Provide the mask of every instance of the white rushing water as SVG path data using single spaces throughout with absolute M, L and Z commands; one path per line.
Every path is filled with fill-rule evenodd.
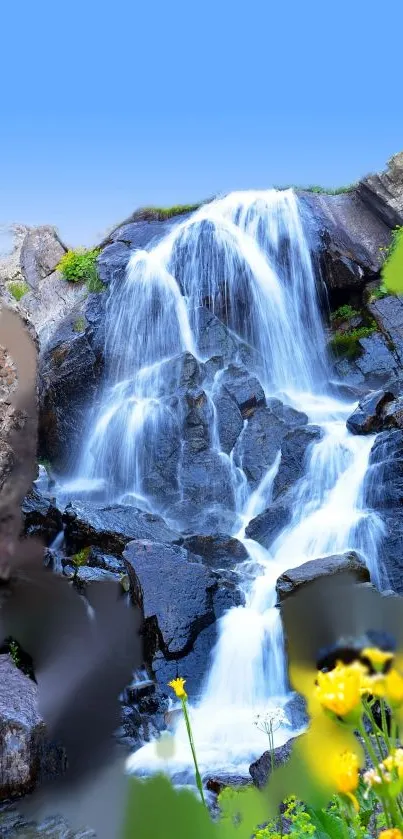
M 268 747 L 267 735 L 254 724 L 255 717 L 271 708 L 281 709 L 289 696 L 280 613 L 276 606 L 276 581 L 282 572 L 315 558 L 357 548 L 366 559 L 374 583 L 380 584 L 376 546 L 383 528 L 377 516 L 363 506 L 363 485 L 373 438 L 350 435 L 345 422 L 355 406 L 333 398 L 328 385 L 331 376 L 327 358 L 315 276 L 297 198 L 292 191 L 240 192 L 209 203 L 175 228 L 151 250 L 133 253 L 124 283 L 109 296 L 106 349 L 107 377 L 101 408 L 91 422 L 91 431 L 75 485 L 84 493 L 95 486 L 109 500 L 131 502 L 174 518 L 173 508 L 163 507 L 147 490 L 147 477 L 155 443 L 181 430 L 182 416 L 169 399 L 170 359 L 188 351 L 201 362 L 221 352 L 220 346 L 204 351 L 205 303 L 252 352 L 252 365 L 268 396 L 275 396 L 308 415 L 309 421 L 322 429 L 322 437 L 308 452 L 305 474 L 295 489 L 292 519 L 268 550 L 245 536 L 246 524 L 270 504 L 272 488 L 280 462 L 280 454 L 252 493 L 239 460 L 221 451 L 212 396 L 221 374 L 217 374 L 208 394 L 211 404 L 211 449 L 220 457 L 233 490 L 232 531 L 244 544 L 250 557 L 239 570 L 246 605 L 231 609 L 220 619 L 218 639 L 200 701 L 192 709 L 194 736 L 202 770 L 247 771 L 248 764 Z M 175 733 L 176 754 L 169 762 L 157 759 L 154 744 L 147 744 L 130 758 L 129 769 L 145 773 L 162 768 L 177 777 L 192 763 L 184 725 L 180 722 Z M 276 731 L 276 744 L 287 741 L 292 730 L 284 723 Z

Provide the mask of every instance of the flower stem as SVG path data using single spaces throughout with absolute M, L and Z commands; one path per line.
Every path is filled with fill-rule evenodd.
M 186 726 L 187 732 L 192 754 L 195 770 L 196 783 L 203 803 L 206 807 L 206 802 L 205 800 L 202 781 L 198 766 L 195 748 L 193 738 L 190 720 L 187 707 L 187 702 L 185 698 L 181 698 L 182 707 Z

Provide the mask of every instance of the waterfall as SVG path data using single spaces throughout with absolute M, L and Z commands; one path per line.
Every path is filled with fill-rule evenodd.
M 225 516 L 232 532 L 245 546 L 249 559 L 238 568 L 246 605 L 231 609 L 220 619 L 217 640 L 200 701 L 191 710 L 201 770 L 247 771 L 249 763 L 268 747 L 267 735 L 254 725 L 255 717 L 270 708 L 283 709 L 289 696 L 280 613 L 276 605 L 276 582 L 281 573 L 312 559 L 355 548 L 365 556 L 374 584 L 381 584 L 376 552 L 383 525 L 376 514 L 365 508 L 363 488 L 373 437 L 351 436 L 345 422 L 355 406 L 333 398 L 328 383 L 331 377 L 319 304 L 319 291 L 298 200 L 292 190 L 258 192 L 236 192 L 205 205 L 173 229 L 156 246 L 132 255 L 124 282 L 112 289 L 107 312 L 106 374 L 101 406 L 90 419 L 89 431 L 74 486 L 84 494 L 96 488 L 108 502 L 130 503 L 162 514 L 179 529 L 192 532 L 194 509 L 200 522 Z M 304 475 L 293 489 L 292 518 L 268 550 L 245 536 L 248 522 L 269 505 L 280 462 L 279 453 L 252 492 L 239 454 L 222 450 L 215 401 L 224 371 L 213 366 L 215 356 L 225 356 L 225 342 L 234 340 L 240 363 L 247 355 L 247 366 L 261 382 L 266 397 L 276 397 L 306 415 L 321 430 L 320 439 L 309 448 Z M 198 370 L 204 369 L 203 398 L 197 404 L 208 439 L 197 463 L 200 468 L 207 463 L 219 471 L 217 482 L 212 481 L 205 507 L 186 501 L 186 460 L 190 450 L 182 432 L 185 408 L 176 394 L 181 393 L 184 358 L 193 360 L 196 395 Z M 157 759 L 153 743 L 145 746 L 130 758 L 131 771 L 153 771 L 161 767 L 179 779 L 192 762 L 182 721 L 176 729 L 176 756 L 166 763 Z M 162 448 L 166 461 L 174 464 L 169 484 L 159 485 L 153 470 Z M 275 736 L 278 745 L 290 738 L 293 728 L 284 719 Z M 206 316 L 226 325 L 226 336 L 206 330 Z

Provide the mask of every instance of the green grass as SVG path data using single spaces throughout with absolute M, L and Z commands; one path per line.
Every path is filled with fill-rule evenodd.
M 275 186 L 274 188 L 281 191 L 288 189 L 292 189 L 298 191 L 303 191 L 317 194 L 336 195 L 348 193 L 352 191 L 355 188 L 356 184 L 352 184 L 339 187 L 335 188 L 329 188 L 323 187 L 319 185 L 312 185 L 304 186 L 292 184 L 286 186 Z
M 15 281 L 9 282 L 7 287 L 9 291 L 18 303 L 26 293 L 28 293 L 30 289 L 28 284 L 22 280 L 17 280 Z
M 361 354 L 362 350 L 359 343 L 360 339 L 368 337 L 376 331 L 376 326 L 375 323 L 345 332 L 335 334 L 330 341 L 329 344 L 334 353 L 337 355 L 351 360 L 358 357 Z
M 78 333 L 81 333 L 85 331 L 86 325 L 86 321 L 84 317 L 79 317 L 75 322 L 73 325 L 73 330 Z
M 151 206 L 140 208 L 133 214 L 132 219 L 133 221 L 140 220 L 156 220 L 160 221 L 169 219 L 182 214 L 193 212 L 200 208 L 204 202 L 198 202 L 198 203 L 183 205 L 177 205 L 170 207 L 161 207 Z
M 346 304 L 339 307 L 338 309 L 331 313 L 330 318 L 332 322 L 340 320 L 349 320 L 355 317 L 360 315 L 360 312 L 352 307 L 351 305 Z

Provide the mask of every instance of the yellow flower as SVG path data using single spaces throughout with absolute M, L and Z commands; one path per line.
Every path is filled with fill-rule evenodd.
M 392 751 L 390 755 L 386 758 L 384 760 L 382 765 L 390 772 L 394 769 L 396 770 L 399 778 L 403 778 L 403 749 L 399 747 L 399 749 Z
M 384 783 L 388 783 L 391 779 L 390 773 L 384 771 L 384 767 L 381 763 L 377 769 L 373 768 L 364 773 L 363 779 L 366 784 L 371 787 L 383 785 Z
M 384 676 L 385 690 L 385 697 L 392 708 L 395 707 L 399 707 L 403 702 L 403 677 L 397 670 L 393 668 Z
M 330 767 L 330 774 L 337 791 L 349 797 L 355 808 L 358 812 L 359 806 L 357 800 L 353 794 L 357 788 L 359 783 L 359 761 L 356 753 L 347 750 L 334 755 Z
M 387 652 L 383 651 L 378 648 L 374 647 L 365 647 L 361 652 L 361 657 L 367 659 L 370 663 L 375 671 L 382 672 L 387 664 L 393 660 L 394 656 L 393 652 Z
M 186 680 L 180 677 L 168 682 L 168 686 L 172 688 L 179 699 L 187 699 L 187 694 L 184 689 L 184 685 Z
M 403 835 L 401 831 L 397 828 L 392 828 L 381 831 L 378 837 L 378 839 L 403 839 Z
M 356 663 L 349 665 L 344 665 L 339 662 L 334 669 L 326 673 L 318 672 L 317 677 L 317 681 L 316 694 L 323 708 L 332 712 L 338 717 L 344 718 L 348 716 L 360 706 L 365 669 L 360 664 Z

